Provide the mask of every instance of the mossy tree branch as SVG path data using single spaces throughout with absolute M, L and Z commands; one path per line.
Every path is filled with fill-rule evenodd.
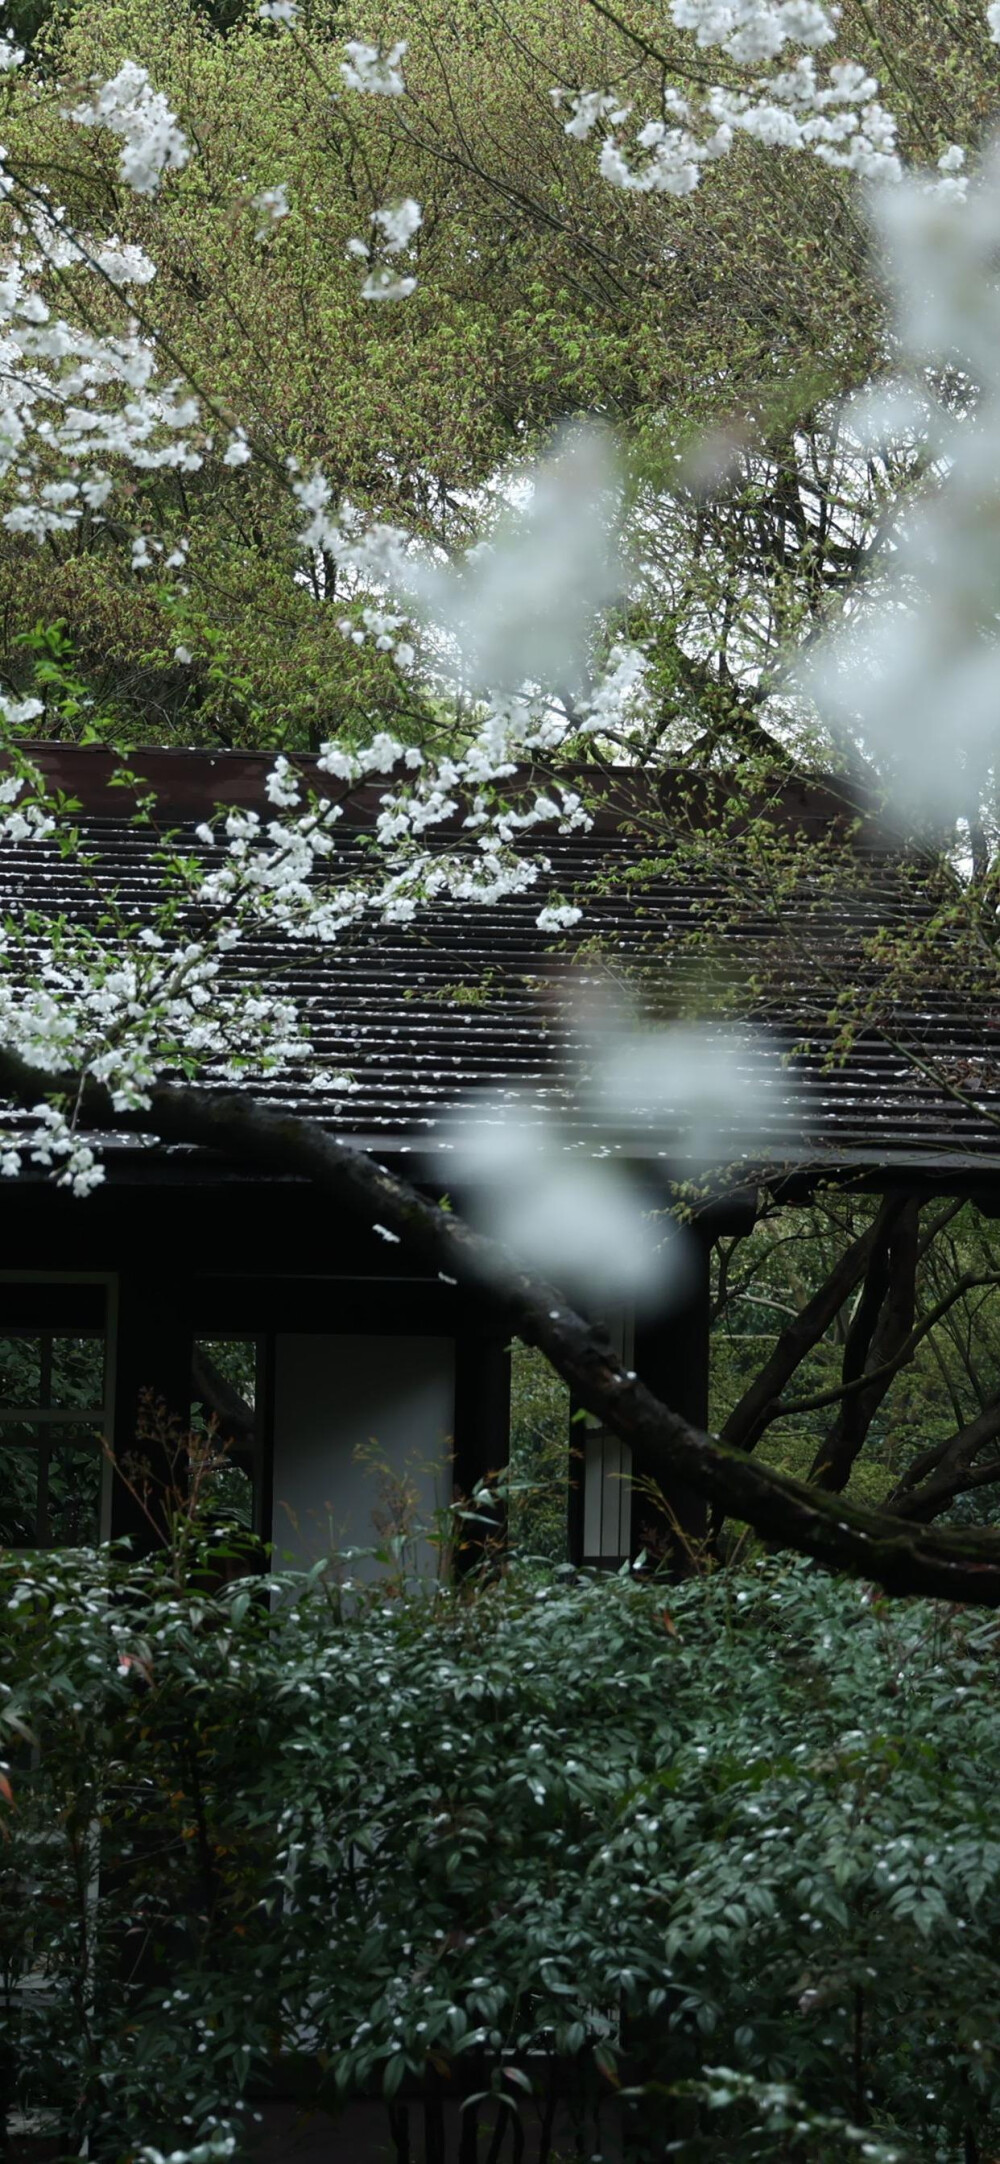
M 1000 1535 L 982 1531 L 958 1532 L 910 1524 L 806 1486 L 701 1432 L 654 1397 L 635 1375 L 621 1367 L 602 1330 L 575 1312 L 555 1287 L 522 1268 L 515 1257 L 386 1167 L 327 1133 L 318 1123 L 270 1111 L 245 1094 L 223 1094 L 188 1085 L 164 1084 L 154 1089 L 148 1107 L 126 1115 L 116 1112 L 105 1089 L 89 1083 L 79 1090 L 79 1122 L 90 1130 L 137 1132 L 220 1152 L 257 1170 L 301 1178 L 364 1226 L 384 1226 L 427 1266 L 478 1289 L 512 1333 L 542 1351 L 581 1405 L 637 1450 L 647 1465 L 662 1467 L 664 1482 L 681 1478 L 723 1513 L 746 1520 L 763 1538 L 813 1557 L 827 1567 L 876 1581 L 889 1593 L 930 1595 L 987 1607 L 1000 1606 Z M 0 1051 L 0 1088 L 13 1102 L 30 1108 L 58 1091 L 75 1092 L 74 1077 L 46 1075 L 8 1051 Z

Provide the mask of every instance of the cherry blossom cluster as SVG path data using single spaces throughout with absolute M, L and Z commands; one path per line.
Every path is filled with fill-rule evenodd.
M 267 786 L 274 817 L 232 808 L 196 833 L 205 857 L 164 870 L 164 901 L 153 923 L 106 922 L 99 940 L 67 926 L 9 941 L 0 953 L 0 1039 L 36 1069 L 60 1078 L 71 1064 L 78 1083 L 101 1082 L 122 1114 L 145 1104 L 158 1077 L 196 1073 L 213 1085 L 311 1064 L 309 1037 L 289 1002 L 233 985 L 229 961 L 249 930 L 327 945 L 374 915 L 381 922 L 411 922 L 421 908 L 444 900 L 483 907 L 531 890 L 548 871 L 544 856 L 516 846 L 543 821 L 566 833 L 588 823 L 578 792 L 566 786 L 539 784 L 512 802 L 503 793 L 520 761 L 605 723 L 614 699 L 631 697 L 641 679 L 639 656 L 616 651 L 591 703 L 570 711 L 536 686 L 484 703 L 466 753 L 432 761 L 382 731 L 357 751 L 335 742 L 323 747 L 317 766 L 338 792 L 307 791 L 285 758 L 276 758 Z M 91 1145 L 76 1133 L 73 1102 L 44 1105 L 28 1143 L 11 1142 L 0 1157 L 0 1172 L 16 1172 L 23 1151 L 82 1194 L 103 1177 Z M 387 778 L 373 826 L 379 858 L 365 860 L 353 881 L 325 879 L 348 791 L 378 775 Z M 0 838 L 17 845 L 53 837 L 53 814 L 33 793 L 30 769 L 3 782 L 6 822 Z M 369 533 L 355 544 L 353 518 L 342 531 L 324 530 L 324 544 L 384 564 L 403 548 L 403 537 L 386 529 L 377 548 Z M 561 930 L 577 920 L 576 907 L 550 899 L 538 916 L 542 929 Z M 348 1076 L 314 1076 L 314 1085 L 346 1095 L 352 1084 Z M 519 547 L 516 533 L 505 536 L 495 551 L 501 562 Z M 314 482 L 302 485 L 314 517 L 322 493 Z M 393 623 L 392 637 L 396 622 L 384 612 L 366 612 L 373 624 Z M 7 719 L 31 723 L 30 701 Z M 454 841 L 428 837 L 445 826 L 456 829 Z M 604 537 L 598 522 L 595 547 L 601 558 Z
M 104 336 L 54 313 L 39 288 L 45 269 L 83 268 L 118 287 L 148 284 L 155 270 L 143 251 L 116 238 L 99 243 L 69 229 L 61 208 L 42 201 L 13 216 L 5 259 L 0 261 L 0 475 L 13 499 L 2 518 L 9 531 L 42 541 L 52 532 L 71 530 L 84 516 L 100 522 L 113 487 L 112 469 L 119 461 L 143 472 L 169 467 L 191 472 L 203 463 L 204 448 L 194 440 L 201 419 L 198 402 L 178 379 L 164 380 L 153 343 L 132 327 Z M 12 194 L 13 183 L 0 164 L 0 189 Z
M 341 65 L 340 72 L 347 87 L 368 94 L 402 96 L 406 87 L 401 64 L 407 50 L 407 41 L 403 38 L 384 51 L 379 47 L 357 40 L 346 41 L 345 50 L 348 57 Z
M 565 132 L 581 140 L 600 130 L 600 173 L 614 186 L 631 192 L 688 195 L 698 186 L 704 168 L 725 156 L 741 133 L 773 148 L 805 152 L 868 181 L 898 181 L 902 176 L 895 117 L 880 100 L 878 81 L 856 62 L 838 59 L 821 74 L 814 54 L 835 40 L 837 11 L 812 0 L 671 0 L 670 14 L 676 28 L 693 34 L 698 48 L 717 51 L 747 70 L 772 68 L 737 90 L 716 85 L 690 95 L 665 82 L 659 113 L 640 122 L 626 146 L 620 132 L 632 118 L 633 106 L 609 89 L 553 89 L 553 99 L 568 109 Z M 961 146 L 948 146 L 940 162 L 941 181 L 949 193 L 962 192 L 955 176 L 962 161 Z M 986 11 L 992 37 L 1000 37 L 999 5 Z
M 614 707 L 641 693 L 641 657 L 615 649 L 605 672 L 570 701 L 549 686 L 581 679 L 574 642 L 587 627 L 587 609 L 610 590 L 608 515 L 614 504 L 609 472 L 590 441 L 580 434 L 538 476 L 530 507 L 459 568 L 413 565 L 403 533 L 366 526 L 349 507 L 340 514 L 321 475 L 292 482 L 306 518 L 300 544 L 328 549 L 346 569 L 384 581 L 405 571 L 414 604 L 444 620 L 458 666 L 483 671 L 482 613 L 531 674 L 491 695 L 483 691 L 465 749 L 432 760 L 383 731 L 355 750 L 338 741 L 322 748 L 317 767 L 334 791 L 305 790 L 286 759 L 277 758 L 267 786 L 274 817 L 230 808 L 195 837 L 210 855 L 164 872 L 165 899 L 153 923 L 105 922 L 99 941 L 66 925 L 8 942 L 0 954 L 0 1040 L 56 1083 L 72 1064 L 78 1087 L 100 1082 L 121 1114 L 146 1104 L 158 1077 L 196 1073 L 211 1084 L 267 1075 L 312 1061 L 307 1034 L 289 1002 L 233 985 L 231 959 L 250 929 L 327 945 L 367 919 L 405 924 L 434 902 L 487 906 L 536 887 L 549 869 L 543 855 L 518 845 L 542 822 L 569 833 L 588 822 L 578 791 L 554 783 L 509 795 L 517 766 L 605 725 Z M 75 1126 L 76 1101 L 45 1105 L 26 1144 L 12 1140 L 0 1158 L 0 1172 L 15 1172 L 23 1151 L 81 1194 L 101 1179 L 101 1166 Z M 386 779 L 373 826 L 379 853 L 347 880 L 326 877 L 348 791 L 380 775 Z M 52 813 L 32 793 L 30 776 L 15 772 L 5 784 L 6 840 L 19 846 L 53 835 Z M 575 590 L 554 646 L 538 576 L 547 558 Z M 401 654 L 399 609 L 362 609 L 358 634 Z M 538 915 L 544 930 L 566 929 L 579 916 L 575 906 L 550 896 Z M 597 472 L 607 501 L 588 519 L 580 487 Z M 325 1076 L 316 1085 L 347 1093 L 351 1079 Z M 30 703 L 8 719 L 31 723 Z
M 190 148 L 164 96 L 153 89 L 146 69 L 128 60 L 111 80 L 96 84 L 93 98 L 72 108 L 70 116 L 79 126 L 102 126 L 121 139 L 120 166 L 122 179 L 139 195 L 155 194 L 165 170 L 179 170 L 188 162 Z
M 300 1066 L 312 1058 L 294 1003 L 234 981 L 225 964 L 242 936 L 241 912 L 202 911 L 196 922 L 190 905 L 199 880 L 197 865 L 170 869 L 164 859 L 160 899 L 146 922 L 127 916 L 102 894 L 103 925 L 100 936 L 62 921 L 27 920 L 8 932 L 0 949 L 0 1042 L 38 1072 L 53 1076 L 53 1099 L 35 1110 L 33 1133 L 12 1136 L 0 1150 L 0 1174 L 17 1174 L 24 1158 L 49 1168 L 58 1182 L 83 1195 L 104 1177 L 91 1145 L 76 1131 L 80 1094 L 88 1083 L 104 1085 L 116 1112 L 125 1114 L 146 1103 L 157 1079 L 197 1074 L 220 1084 Z M 30 766 L 0 782 L 0 841 L 10 849 L 45 842 L 60 831 L 49 805 L 35 793 Z M 75 1079 L 67 1099 L 62 1079 L 70 1071 Z
M 259 212 L 256 232 L 258 239 L 267 238 L 276 226 L 291 213 L 286 184 L 279 183 L 259 191 L 252 199 L 252 206 Z
M 401 271 L 392 259 L 410 251 L 412 242 L 422 222 L 422 207 L 412 198 L 407 197 L 397 203 L 381 206 L 371 213 L 371 223 L 377 227 L 377 239 L 375 244 L 354 236 L 347 242 L 347 254 L 370 264 L 360 290 L 362 298 L 383 301 L 407 299 L 417 285 L 416 274 Z M 372 261 L 374 244 L 380 259 Z

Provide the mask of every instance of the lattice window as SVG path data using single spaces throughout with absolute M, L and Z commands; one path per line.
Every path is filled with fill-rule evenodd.
M 103 1443 L 111 1434 L 104 1287 L 62 1284 L 11 1288 L 0 1284 L 0 1545 L 18 1548 L 93 1545 L 103 1532 L 110 1475 Z

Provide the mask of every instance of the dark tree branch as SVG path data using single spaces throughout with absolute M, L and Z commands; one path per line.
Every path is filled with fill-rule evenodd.
M 299 1177 L 369 1228 L 378 1224 L 395 1234 L 427 1266 L 479 1289 L 514 1333 L 542 1351 L 582 1406 L 623 1439 L 666 1481 L 681 1479 L 726 1514 L 745 1520 L 767 1540 L 810 1556 L 829 1568 L 876 1581 L 890 1593 L 931 1595 L 987 1607 L 1000 1606 L 1000 1536 L 987 1532 L 926 1529 L 812 1489 L 705 1435 L 658 1401 L 616 1358 L 606 1338 L 571 1308 L 557 1289 L 522 1269 L 515 1257 L 372 1159 L 326 1133 L 317 1123 L 267 1110 L 244 1097 L 167 1083 L 152 1090 L 149 1107 L 127 1115 L 116 1111 L 105 1088 L 88 1083 L 79 1094 L 80 1123 L 89 1130 L 138 1132 L 217 1151 L 259 1169 Z M 0 1051 L 0 1091 L 27 1107 L 74 1088 L 74 1077 L 45 1075 L 8 1051 Z
M 872 1255 L 888 1221 L 899 1208 L 899 1203 L 888 1199 L 882 1203 L 871 1225 L 847 1248 L 817 1292 L 779 1336 L 767 1361 L 729 1416 L 721 1432 L 724 1443 L 750 1453 L 766 1428 L 776 1416 L 782 1391 L 807 1354 L 831 1326 L 839 1310 L 868 1270 Z
M 847 1331 L 842 1364 L 842 1381 L 846 1386 L 861 1380 L 867 1368 L 873 1340 L 888 1288 L 892 1239 L 903 1208 L 901 1201 L 896 1198 L 883 1201 L 876 1221 L 875 1234 L 860 1299 Z M 839 1487 L 844 1484 L 836 1479 L 824 1479 L 830 1461 L 831 1443 L 829 1439 L 820 1446 L 810 1469 L 810 1476 L 824 1486 Z M 853 1412 L 853 1406 L 842 1408 L 841 1420 Z M 836 1448 L 836 1428 L 831 1447 Z
M 888 1214 L 874 1251 L 862 1297 L 850 1330 L 844 1357 L 843 1381 L 851 1382 L 868 1372 L 868 1387 L 845 1398 L 831 1432 L 817 1451 L 810 1474 L 821 1486 L 840 1492 L 847 1483 L 874 1416 L 892 1382 L 892 1364 L 912 1333 L 918 1244 L 919 1203 L 908 1199 Z
M 981 1450 L 994 1441 L 1000 1430 L 1000 1398 L 999 1394 L 953 1437 L 924 1453 L 908 1467 L 889 1500 L 893 1514 L 905 1519 L 928 1522 L 946 1508 L 955 1495 L 983 1482 L 971 1475 L 971 1469 Z
M 965 1273 L 918 1324 L 886 1365 L 796 1400 L 775 1397 L 761 1404 L 760 1399 L 770 1377 L 784 1368 L 788 1377 L 828 1328 L 835 1325 L 844 1305 L 842 1299 L 830 1318 L 829 1307 L 846 1275 L 858 1282 L 881 1223 L 881 1214 L 837 1264 L 833 1273 L 779 1339 L 768 1362 L 730 1416 L 721 1434 L 725 1442 L 737 1441 L 738 1447 L 754 1448 L 765 1430 L 775 1421 L 834 1405 L 884 1377 L 887 1383 L 908 1363 L 917 1347 L 966 1291 L 1000 1282 L 999 1273 Z M 960 1200 L 948 1204 L 922 1233 L 917 1250 L 917 1261 L 923 1260 L 940 1231 L 965 1204 Z M 754 1426 L 750 1441 L 744 1445 L 736 1431 L 745 1406 L 751 1410 Z M 892 1205 L 883 1203 L 886 1214 Z
M 718 1278 L 716 1295 L 711 1308 L 711 1323 L 715 1323 L 725 1311 L 729 1293 L 729 1272 L 734 1253 L 742 1236 L 738 1236 L 727 1243 L 721 1239 L 716 1243 L 718 1258 Z
M 772 1418 L 786 1418 L 826 1408 L 884 1381 L 888 1385 L 912 1359 L 917 1348 L 958 1301 L 971 1291 L 1000 1285 L 1000 1272 L 964 1272 L 924 1317 L 912 1328 L 891 1359 L 878 1368 L 871 1368 L 848 1382 L 844 1381 L 798 1399 L 781 1400 L 774 1409 Z
M 897 1514 L 910 1522 L 931 1523 L 959 1496 L 986 1486 L 1000 1485 L 1000 1461 L 995 1458 L 981 1466 L 961 1468 L 953 1472 L 950 1478 L 943 1477 L 929 1482 L 919 1494 L 908 1496 Z M 995 1427 L 1000 1430 L 1000 1416 Z

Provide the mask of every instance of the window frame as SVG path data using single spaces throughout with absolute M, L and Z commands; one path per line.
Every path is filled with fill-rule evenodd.
M 104 1356 L 103 1403 L 92 1411 L 95 1426 L 109 1446 L 114 1436 L 114 1393 L 118 1274 L 107 1271 L 76 1271 L 0 1270 L 0 1334 L 4 1333 L 4 1298 L 15 1291 L 29 1294 L 23 1306 L 36 1312 L 28 1319 L 8 1324 L 11 1332 L 51 1340 L 54 1335 L 73 1333 L 73 1323 L 53 1316 L 51 1298 L 46 1312 L 45 1294 L 63 1290 L 71 1296 L 64 1306 L 71 1309 L 73 1292 L 79 1287 L 104 1291 Z M 50 1406 L 0 1407 L 0 1429 L 19 1422 L 36 1430 L 80 1427 L 79 1413 Z M 102 1546 L 110 1539 L 113 1468 L 106 1451 L 102 1451 L 98 1514 L 97 1543 Z M 61 1550 L 69 1548 L 67 1543 L 56 1543 Z M 10 1553 L 28 1552 L 11 1547 Z

